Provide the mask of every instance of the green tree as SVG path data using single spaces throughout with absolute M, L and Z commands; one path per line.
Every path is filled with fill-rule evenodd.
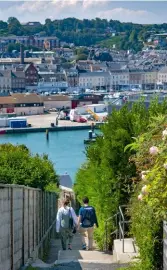
M 47 155 L 38 156 L 40 155 L 32 155 L 28 149 L 23 145 L 19 145 L 15 146 L 11 144 L 2 144 L 0 147 L 0 183 L 7 184 L 15 184 L 24 185 L 45 190 L 48 185 L 53 185 L 58 186 L 58 177 L 55 171 L 52 163 L 48 159 Z
M 130 35 L 129 39 L 130 43 L 131 41 L 132 43 L 137 41 L 137 34 L 136 30 L 133 30 Z
M 77 55 L 76 61 L 77 59 L 77 61 L 80 60 L 87 60 L 87 55 L 85 54 L 81 54 Z
M 50 19 L 46 19 L 45 22 L 45 27 L 47 35 L 51 36 L 53 33 L 55 29 L 53 24 L 51 20 Z
M 23 33 L 22 28 L 22 26 L 17 18 L 13 17 L 9 17 L 8 20 L 8 28 L 9 34 L 20 35 L 24 34 Z

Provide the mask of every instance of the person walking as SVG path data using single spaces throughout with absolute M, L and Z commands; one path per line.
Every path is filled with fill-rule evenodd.
M 78 226 L 77 225 L 77 217 L 72 207 L 70 207 L 70 201 L 71 200 L 67 199 L 63 201 L 63 206 L 58 210 L 56 222 L 56 232 L 59 233 L 60 233 L 61 242 L 62 246 L 62 249 L 65 250 L 67 249 L 67 239 L 68 241 L 68 249 L 71 250 L 72 250 L 72 242 L 74 234 L 73 233 L 74 227 Z
M 83 198 L 83 202 L 84 206 L 80 208 L 79 212 L 78 225 L 79 230 L 82 237 L 82 249 L 85 250 L 87 249 L 86 244 L 86 238 L 88 238 L 88 250 L 92 250 L 93 248 L 93 240 L 94 226 L 96 225 L 97 229 L 98 227 L 98 223 L 95 209 L 91 206 L 89 206 L 89 201 L 88 197 L 84 197 L 86 198 Z

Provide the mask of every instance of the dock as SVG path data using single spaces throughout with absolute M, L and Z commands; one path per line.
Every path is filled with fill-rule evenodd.
M 18 128 L 1 128 L 0 130 L 0 134 L 7 134 L 24 133 L 43 132 L 46 132 L 47 129 L 49 133 L 50 132 L 66 131 L 81 130 L 87 130 L 91 129 L 91 125 L 89 124 L 87 125 L 75 125 L 63 126 L 45 127 L 36 127 Z M 96 124 L 95 128 L 98 129 L 104 123 L 96 123 Z

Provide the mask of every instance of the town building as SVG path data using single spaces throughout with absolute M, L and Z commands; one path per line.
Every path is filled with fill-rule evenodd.
M 70 69 L 66 71 L 65 72 L 65 73 L 67 81 L 69 87 L 77 87 L 79 83 L 78 70 L 76 69 Z
M 79 87 L 83 88 L 84 89 L 100 89 L 105 88 L 105 89 L 110 87 L 110 76 L 109 72 L 87 72 L 83 73 L 80 73 L 79 76 Z
M 74 59 L 75 54 L 73 49 L 69 48 L 56 48 L 55 50 L 56 56 L 64 58 L 67 60 L 71 60 Z
M 162 68 L 161 68 L 158 73 L 158 78 L 157 82 L 158 84 L 164 86 L 162 87 L 166 89 L 167 87 L 167 66 L 166 66 Z
M 32 115 L 43 114 L 44 112 L 44 105 L 41 96 L 40 96 L 36 94 L 32 94 L 26 93 L 27 94 L 22 94 L 18 93 L 20 94 L 13 94 L 10 96 L 4 97 L 0 97 L 0 113 L 13 113 L 17 115 Z
M 23 92 L 25 91 L 26 83 L 25 76 L 25 72 L 21 71 L 11 71 L 11 91 L 15 93 L 16 92 Z
M 54 81 L 54 79 L 52 80 L 47 82 L 41 81 L 38 82 L 37 89 L 38 92 L 57 92 L 61 90 L 63 91 L 67 91 L 66 90 L 68 87 L 68 85 L 66 81 L 56 81 L 56 78 Z
M 59 41 L 57 37 L 51 37 L 29 36 L 11 36 L 3 37 L 4 36 L 0 37 L 0 51 L 5 51 L 8 45 L 8 44 L 12 44 L 19 43 L 23 44 L 25 47 L 32 46 L 43 49 L 43 48 L 48 49 L 50 50 L 54 48 L 59 47 Z
M 114 90 L 124 90 L 125 88 L 125 91 L 128 86 L 129 88 L 129 71 L 127 70 L 114 70 L 110 72 L 110 87 Z
M 90 94 L 80 94 L 78 95 L 73 95 L 71 101 L 71 108 L 74 109 L 77 107 L 82 106 L 88 105 L 95 104 L 103 103 L 103 99 L 104 95 L 98 94 L 100 95 Z
M 34 65 L 35 64 L 31 63 L 26 65 L 24 70 L 25 74 L 25 78 L 26 86 L 36 86 L 38 83 L 39 78 L 38 74 L 38 70 L 37 69 Z
M 56 109 L 68 108 L 69 110 L 71 107 L 71 100 L 69 96 L 65 95 L 55 95 L 51 96 L 52 95 L 48 96 L 44 96 L 42 97 L 44 105 L 45 110 Z
M 149 90 L 156 89 L 156 87 L 158 76 L 158 72 L 155 70 L 156 71 L 152 70 L 154 71 L 149 71 L 143 72 L 142 77 L 142 89 L 145 90 Z
M 37 21 L 32 21 L 34 22 L 30 22 L 22 23 L 23 26 L 30 27 L 31 28 L 36 27 L 40 27 L 41 25 L 41 23 Z
M 20 71 L 5 70 L 1 70 L 0 73 L 0 94 L 3 95 L 7 95 L 11 92 L 21 92 L 25 91 L 25 76 L 24 72 Z

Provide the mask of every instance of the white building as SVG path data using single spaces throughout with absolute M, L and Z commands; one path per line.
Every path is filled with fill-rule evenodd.
M 163 83 L 161 84 L 166 83 L 167 83 L 167 66 L 166 66 L 162 68 L 161 68 L 158 73 L 158 83 Z
M 150 83 L 148 84 L 152 83 L 156 83 L 157 81 L 157 71 L 147 72 L 149 71 L 145 72 L 142 74 L 142 79 L 144 84 Z
M 9 93 L 7 92 L 11 91 L 12 82 L 12 78 L 10 74 L 11 74 L 11 71 L 1 71 L 0 74 L 0 92 L 3 93 Z
M 115 86 L 125 86 L 129 85 L 129 73 L 128 71 L 124 71 L 120 70 L 121 71 L 114 71 L 110 72 L 110 83 L 111 87 L 115 88 Z
M 68 87 L 68 83 L 65 81 L 56 81 L 52 80 L 54 81 L 46 82 L 42 81 L 38 82 L 37 91 L 40 92 L 45 92 L 58 91 L 60 89 L 66 89 Z
M 109 72 L 86 72 L 84 73 L 80 73 L 79 78 L 79 87 L 86 89 L 87 88 L 100 88 L 104 87 L 106 88 L 110 86 L 110 76 Z

